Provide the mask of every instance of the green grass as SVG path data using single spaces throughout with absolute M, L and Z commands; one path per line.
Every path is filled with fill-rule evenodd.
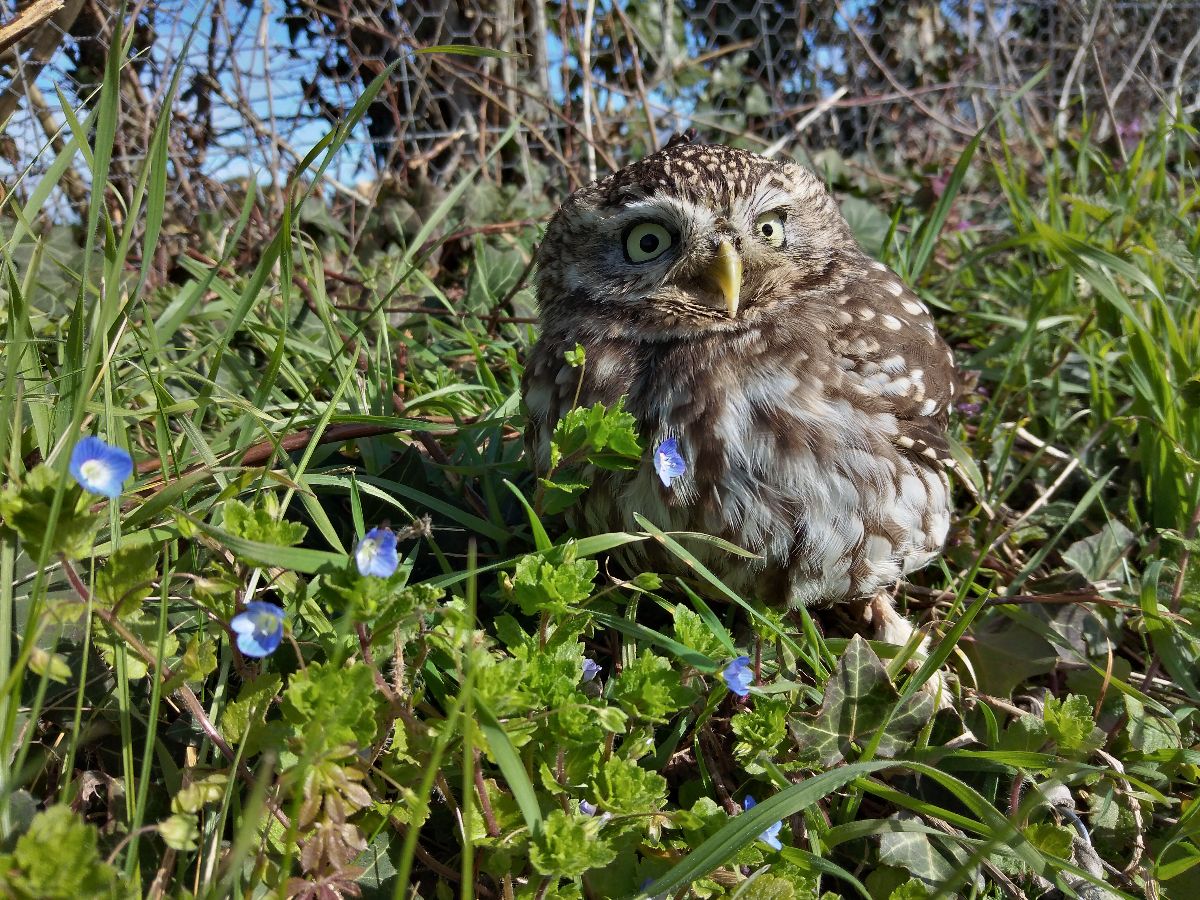
M 1044 153 L 1030 134 L 981 143 L 933 210 L 900 207 L 884 256 L 931 303 L 964 368 L 978 372 L 978 392 L 954 425 L 961 463 L 958 513 L 945 558 L 905 588 L 909 612 L 933 630 L 935 652 L 914 676 L 894 663 L 896 649 L 854 641 L 832 616 L 789 618 L 732 593 L 698 565 L 696 578 L 618 580 L 596 561 L 619 544 L 654 539 L 687 560 L 694 535 L 568 535 L 560 516 L 539 516 L 521 445 L 520 365 L 534 334 L 526 275 L 538 228 L 442 243 L 465 225 L 546 217 L 546 200 L 498 190 L 468 170 L 402 242 L 352 245 L 320 216 L 315 174 L 337 153 L 372 91 L 280 190 L 249 193 L 236 219 L 201 212 L 167 279 L 148 264 L 166 224 L 166 112 L 132 192 L 119 197 L 108 170 L 120 101 L 113 70 L 84 120 L 70 114 L 66 148 L 32 192 L 10 191 L 2 211 L 0 455 L 7 494 L 0 546 L 0 886 L 13 895 L 316 895 L 319 887 L 377 896 L 623 896 L 691 890 L 697 896 L 996 897 L 1105 883 L 1115 896 L 1194 896 L 1200 888 L 1197 731 L 1200 582 L 1193 556 L 1200 505 L 1200 249 L 1195 134 L 1166 118 L 1123 159 L 1087 137 Z M 87 432 L 129 449 L 140 468 L 118 503 L 89 503 L 66 472 L 71 446 Z M 226 624 L 247 600 L 269 600 L 286 610 L 288 638 L 262 662 L 236 653 Z M 399 530 L 428 516 L 433 530 L 401 540 L 401 568 L 391 580 L 357 578 L 348 557 L 365 530 L 388 521 Z M 38 214 L 67 162 L 88 167 L 95 195 L 80 228 L 47 225 Z M 748 654 L 762 677 L 749 701 L 737 703 L 718 674 L 738 654 Z M 958 676 L 951 709 L 934 714 L 918 687 L 942 662 Z M 783 818 L 782 852 L 756 837 Z M 604 665 L 596 682 L 579 683 L 584 655 Z M 383 203 L 373 213 L 382 231 L 397 215 Z M 597 805 L 605 817 L 579 814 L 579 800 Z M 737 816 L 747 792 L 760 803 Z

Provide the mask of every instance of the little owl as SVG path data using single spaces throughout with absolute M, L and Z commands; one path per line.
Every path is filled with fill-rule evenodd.
M 637 470 L 592 472 L 578 522 L 589 531 L 638 531 L 635 512 L 668 530 L 706 532 L 750 550 L 758 559 L 737 556 L 707 543 L 691 542 L 688 548 L 736 592 L 789 608 L 859 599 L 879 639 L 904 645 L 913 631 L 893 609 L 890 588 L 902 575 L 929 564 L 944 544 L 950 520 L 946 418 L 957 385 L 953 358 L 924 305 L 886 266 L 865 256 L 823 184 L 807 169 L 738 149 L 674 139 L 665 149 L 572 194 L 552 219 L 538 254 L 537 294 L 543 331 L 527 362 L 523 391 L 530 419 L 526 439 L 535 468 L 546 472 L 553 426 L 575 405 L 614 404 L 624 395 L 646 450 Z M 685 574 L 686 567 L 651 541 L 632 545 L 626 564 Z M 572 369 L 563 358 L 578 343 L 587 351 L 584 366 Z

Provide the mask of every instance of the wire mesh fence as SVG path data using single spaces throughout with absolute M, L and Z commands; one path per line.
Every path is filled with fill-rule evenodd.
M 880 171 L 939 167 L 1031 77 L 1043 77 L 1010 111 L 1009 132 L 1037 140 L 1063 139 L 1088 127 L 1099 140 L 1123 141 L 1148 126 L 1158 110 L 1171 110 L 1194 122 L 1200 109 L 1200 0 L 1176 2 L 945 0 L 938 2 L 847 0 L 791 4 L 746 0 L 537 3 L 518 0 L 281 0 L 277 3 L 175 1 L 133 4 L 122 27 L 129 40 L 115 166 L 118 185 L 134 180 L 162 101 L 178 66 L 181 88 L 172 115 L 170 209 L 179 221 L 226 205 L 250 179 L 279 182 L 347 110 L 374 76 L 394 62 L 398 65 L 348 145 L 324 177 L 331 193 L 363 201 L 390 182 L 444 184 L 489 158 L 496 136 L 515 125 L 517 138 L 487 166 L 484 177 L 534 188 L 574 185 L 660 145 L 672 131 L 694 126 L 703 136 L 768 152 L 832 158 Z M 100 0 L 66 0 L 53 18 L 26 32 L 0 56 L 7 84 L 0 94 L 0 121 L 7 122 L 0 145 L 6 189 L 28 195 L 69 136 L 61 104 L 85 110 L 98 89 L 118 10 Z M 69 216 L 87 201 L 87 171 L 69 165 L 46 208 L 51 215 Z M 5 16 L 10 23 L 38 4 L 23 4 Z M 499 55 L 471 55 L 469 48 L 499 51 Z

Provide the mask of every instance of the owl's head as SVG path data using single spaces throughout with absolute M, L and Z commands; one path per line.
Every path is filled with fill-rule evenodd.
M 538 300 L 545 325 L 570 322 L 595 334 L 656 341 L 713 331 L 738 331 L 790 307 L 803 307 L 805 296 L 835 280 L 846 252 L 859 250 L 834 200 L 811 171 L 790 162 L 777 162 L 739 148 L 674 142 L 666 148 L 570 195 L 551 222 L 538 254 Z

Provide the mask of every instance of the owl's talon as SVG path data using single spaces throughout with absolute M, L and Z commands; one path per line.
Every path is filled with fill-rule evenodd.
M 866 604 L 863 616 L 865 622 L 874 626 L 874 639 L 883 642 L 903 647 L 908 645 L 917 633 L 911 622 L 896 611 L 892 595 L 888 592 L 880 592 Z M 937 670 L 919 688 L 932 696 L 939 710 L 951 708 L 951 694 L 943 671 Z M 918 670 L 928 657 L 929 637 L 923 635 L 917 648 L 904 665 L 911 672 Z

